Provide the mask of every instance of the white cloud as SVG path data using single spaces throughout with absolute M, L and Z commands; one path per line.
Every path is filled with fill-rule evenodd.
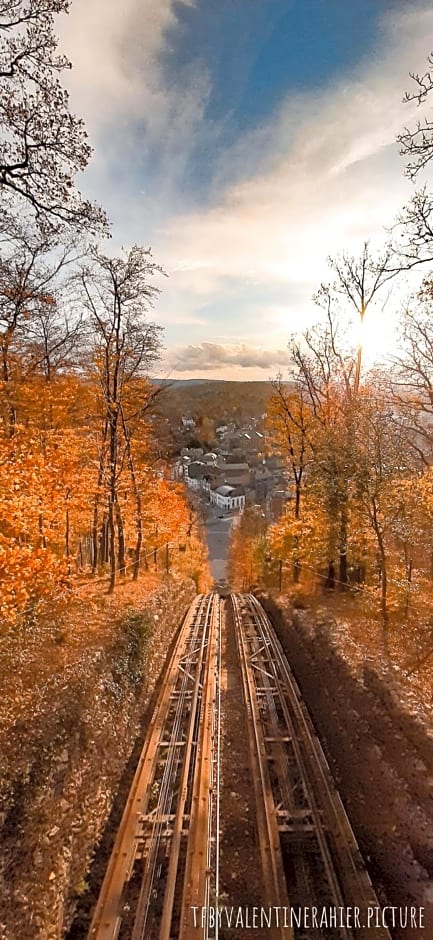
M 112 120 L 113 116 L 135 116 L 143 119 L 151 111 L 157 113 L 160 106 L 164 104 L 166 96 L 160 68 L 160 56 L 165 47 L 169 31 L 176 27 L 175 0 L 122 0 L 122 4 L 108 0 L 74 0 L 69 14 L 61 20 L 60 36 L 62 47 L 73 63 L 69 84 L 73 98 L 79 105 L 80 111 L 94 128 Z M 190 0 L 177 0 L 185 5 L 192 5 Z
M 253 298 L 257 285 L 279 290 L 280 304 L 298 286 L 304 289 L 301 318 L 310 306 L 310 298 L 326 274 L 326 257 L 343 250 L 357 251 L 368 237 L 380 244 L 385 240 L 384 226 L 391 224 L 399 207 L 407 200 L 413 188 L 404 177 L 404 160 L 399 156 L 396 135 L 406 123 L 413 122 L 415 107 L 402 102 L 411 69 L 422 68 L 427 54 L 426 37 L 433 33 L 433 10 L 415 4 L 410 11 L 384 21 L 382 47 L 374 58 L 327 89 L 284 101 L 269 125 L 256 131 L 261 164 L 250 177 L 227 187 L 221 201 L 208 210 L 184 214 L 171 220 L 158 237 L 158 247 L 172 278 L 172 289 L 194 306 L 223 293 L 228 281 L 242 282 Z M 254 146 L 254 133 L 236 147 L 236 176 L 243 161 L 251 169 L 251 150 Z M 221 176 L 229 178 L 230 168 L 227 164 Z M 234 154 L 230 151 L 225 159 L 228 165 Z
M 289 356 L 287 350 L 265 349 L 244 344 L 233 345 L 204 342 L 198 345 L 190 345 L 173 350 L 172 361 L 176 371 L 189 372 L 200 372 L 218 369 L 228 366 L 238 366 L 242 369 L 256 368 L 269 370 L 289 363 Z
M 414 107 L 401 103 L 412 70 L 423 70 L 433 29 L 433 8 L 418 1 L 384 18 L 375 53 L 327 87 L 287 98 L 265 124 L 243 136 L 217 160 L 210 207 L 192 211 L 179 185 L 197 139 L 211 139 L 215 130 L 205 118 L 210 85 L 209 76 L 193 67 L 181 76 L 178 87 L 167 86 L 161 55 L 169 49 L 171 31 L 179 28 L 176 0 L 123 0 L 121 16 L 117 3 L 100 0 L 74 0 L 70 17 L 65 21 L 62 33 L 64 48 L 76 66 L 71 75 L 72 105 L 86 118 L 96 150 L 92 180 L 106 196 L 115 224 L 115 241 L 127 244 L 137 240 L 153 245 L 155 257 L 170 273 L 154 315 L 168 326 L 167 344 L 218 345 L 218 334 L 236 331 L 240 343 L 261 345 L 261 335 L 268 349 L 273 343 L 281 348 L 285 329 L 294 323 L 299 327 L 313 316 L 310 298 L 326 275 L 326 256 L 348 249 L 356 252 L 367 237 L 380 244 L 386 239 L 382 227 L 389 225 L 412 191 L 394 138 L 406 123 L 413 123 Z M 155 149 L 159 169 L 151 192 L 146 178 L 137 186 L 140 153 Z M 255 296 L 273 295 L 263 310 Z M 234 287 L 242 297 L 243 315 L 237 305 Z M 250 323 L 244 311 L 250 300 Z
M 190 69 L 183 69 L 179 82 L 167 84 L 163 64 L 172 33 L 181 28 L 177 14 L 182 7 L 194 6 L 194 0 L 121 0 L 74 0 L 69 15 L 60 18 L 60 47 L 72 62 L 73 68 L 64 78 L 67 83 L 73 108 L 85 121 L 94 153 L 84 185 L 90 180 L 97 197 L 107 205 L 113 219 L 115 242 L 131 242 L 136 236 L 130 232 L 135 227 L 145 242 L 149 236 L 149 225 L 179 207 L 177 188 L 197 137 L 203 131 L 205 110 L 209 92 L 208 75 L 192 63 Z M 149 163 L 152 167 L 152 183 L 145 176 Z

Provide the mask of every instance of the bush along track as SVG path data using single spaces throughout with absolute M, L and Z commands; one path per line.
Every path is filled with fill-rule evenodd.
M 118 819 L 122 799 L 128 789 L 145 730 L 152 693 L 179 623 L 196 590 L 192 584 L 171 582 L 154 592 L 138 607 L 123 613 L 111 629 L 108 643 L 103 640 L 86 655 L 85 651 L 44 689 L 37 714 L 20 719 L 19 725 L 8 729 L 0 777 L 1 809 L 0 932 L 3 940 L 56 940 L 70 932 L 70 938 L 85 936 L 88 917 L 103 869 Z M 102 848 L 92 869 L 92 859 L 102 839 Z

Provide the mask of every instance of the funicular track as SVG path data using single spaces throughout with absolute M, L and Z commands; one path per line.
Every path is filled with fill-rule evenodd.
M 276 828 L 280 846 L 274 845 L 271 867 L 278 867 L 280 847 L 284 864 L 285 884 L 292 909 L 317 907 L 318 911 L 359 908 L 358 925 L 353 916 L 350 925 L 345 916 L 335 924 L 326 923 L 316 928 L 310 923 L 307 932 L 304 926 L 292 922 L 294 939 L 329 938 L 333 940 L 368 940 L 373 936 L 379 940 L 390 938 L 387 929 L 376 926 L 367 930 L 368 908 L 377 908 L 379 904 L 361 856 L 350 824 L 333 781 L 328 765 L 295 681 L 276 635 L 263 609 L 253 595 L 232 595 L 230 595 L 240 659 L 252 762 L 257 768 L 261 794 L 257 794 L 258 814 L 264 817 L 260 832 L 268 831 L 267 842 L 273 843 Z
M 220 605 L 218 595 L 200 595 L 191 606 L 184 622 L 157 700 L 151 724 L 127 802 L 89 932 L 91 940 L 168 940 L 172 937 L 186 938 L 188 934 L 188 917 L 190 904 L 208 904 L 218 890 L 218 791 L 220 628 Z
M 231 619 L 236 637 L 251 776 L 243 785 L 252 787 L 263 905 L 296 914 L 281 915 L 278 923 L 274 918 L 264 934 L 270 940 L 372 940 L 389 940 L 389 932 L 378 925 L 366 930 L 366 910 L 380 907 L 318 739 L 285 656 L 265 612 L 253 595 L 231 595 L 225 605 L 216 593 L 198 596 L 188 611 L 162 681 L 149 730 L 127 802 L 91 924 L 88 940 L 218 940 L 227 935 L 215 920 L 193 921 L 192 908 L 221 910 L 220 883 L 228 884 L 228 874 L 223 867 L 220 880 L 220 819 L 221 729 L 231 718 L 221 714 L 221 633 Z M 296 919 L 300 910 L 359 910 L 360 924 L 298 924 Z

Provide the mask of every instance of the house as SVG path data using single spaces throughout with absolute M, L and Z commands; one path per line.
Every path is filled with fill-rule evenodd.
M 201 489 L 204 475 L 208 472 L 209 469 L 208 464 L 197 460 L 191 462 L 185 466 L 184 478 L 188 486 L 193 489 Z
M 288 502 L 294 499 L 294 494 L 292 489 L 285 489 L 283 490 L 274 490 L 270 496 L 268 507 L 268 518 L 272 521 L 276 521 L 282 517 L 286 510 Z
M 210 488 L 209 495 L 211 504 L 226 512 L 237 510 L 241 513 L 245 507 L 245 494 L 241 486 L 236 487 L 228 485 L 223 485 L 214 489 Z
M 265 464 L 259 464 L 253 472 L 253 483 L 256 493 L 256 499 L 259 500 L 266 498 L 272 489 L 274 481 L 274 477 L 272 473 Z
M 202 448 L 188 448 L 186 447 L 181 449 L 181 457 L 188 457 L 193 460 L 200 459 L 203 455 L 204 452 Z
M 249 464 L 244 462 L 242 463 L 225 463 L 221 468 L 221 473 L 224 477 L 224 483 L 233 486 L 248 486 L 250 483 L 250 469 Z
M 182 416 L 182 424 L 185 429 L 189 430 L 193 428 L 195 428 L 196 424 L 195 419 L 189 416 Z
M 174 479 L 179 480 L 186 479 L 188 472 L 188 466 L 191 462 L 191 458 L 185 456 L 177 459 L 174 466 Z

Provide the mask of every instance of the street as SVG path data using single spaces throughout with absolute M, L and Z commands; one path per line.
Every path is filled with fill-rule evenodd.
M 209 508 L 209 515 L 205 523 L 206 535 L 208 544 L 211 572 L 215 581 L 224 580 L 227 578 L 227 558 L 231 529 L 235 517 L 229 515 L 219 518 L 217 512 Z

